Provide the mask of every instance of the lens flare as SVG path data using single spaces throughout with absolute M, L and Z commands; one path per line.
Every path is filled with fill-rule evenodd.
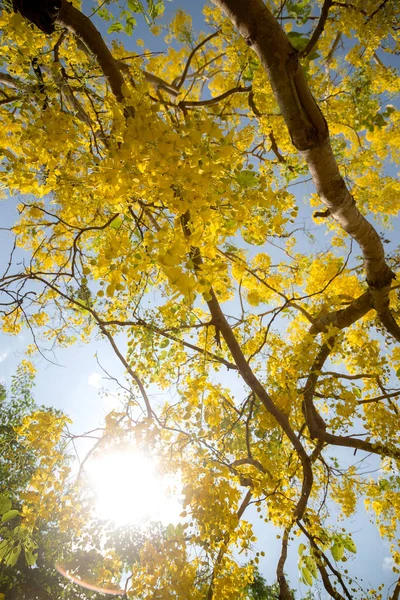
M 81 579 L 76 576 L 66 569 L 60 564 L 55 565 L 57 571 L 63 576 L 70 581 L 80 586 L 85 589 L 98 592 L 106 595 L 119 596 L 125 594 L 125 590 L 118 588 L 109 588 L 98 586 L 94 584 Z
M 165 524 L 177 522 L 182 508 L 178 497 L 175 493 L 177 486 L 177 481 L 161 476 L 157 471 L 157 466 L 155 461 L 137 451 L 127 450 L 125 451 L 113 451 L 98 457 L 91 461 L 86 469 L 90 485 L 95 495 L 95 513 L 98 518 L 110 520 L 119 526 L 129 523 L 143 525 L 151 521 L 159 521 Z

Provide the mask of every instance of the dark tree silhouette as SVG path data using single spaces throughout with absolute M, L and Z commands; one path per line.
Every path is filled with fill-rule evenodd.
M 19 13 L 33 23 L 43 32 L 47 34 L 53 33 L 55 29 L 55 22 L 62 6 L 62 0 L 13 0 L 13 7 L 14 11 Z

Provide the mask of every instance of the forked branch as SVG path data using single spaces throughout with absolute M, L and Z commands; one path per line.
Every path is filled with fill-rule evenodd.
M 330 144 L 327 123 L 312 95 L 299 60 L 299 54 L 291 45 L 285 32 L 262 0 L 248 0 L 245 4 L 240 0 L 212 0 L 234 24 L 246 42 L 258 56 L 269 77 L 274 93 L 295 147 L 300 151 L 308 166 L 319 196 L 337 222 L 359 245 L 363 253 L 365 269 L 373 303 L 379 314 L 386 316 L 389 310 L 389 293 L 391 282 L 395 276 L 386 261 L 382 242 L 376 230 L 364 217 L 357 208 L 353 197 L 341 175 Z M 399 333 L 387 318 L 384 324 L 397 339 Z M 331 5 L 328 1 L 325 5 L 326 10 Z

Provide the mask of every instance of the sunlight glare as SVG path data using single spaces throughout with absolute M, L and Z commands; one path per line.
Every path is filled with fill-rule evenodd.
M 92 460 L 86 469 L 91 487 L 96 495 L 95 510 L 97 518 L 111 520 L 118 526 L 130 523 L 144 526 L 151 521 L 160 521 L 164 524 L 177 523 L 182 507 L 176 492 L 177 480 L 161 476 L 157 473 L 157 469 L 155 461 L 136 451 L 114 451 Z

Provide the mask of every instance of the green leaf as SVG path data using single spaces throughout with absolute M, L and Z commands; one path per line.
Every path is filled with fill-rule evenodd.
M 3 514 L 7 512 L 11 509 L 12 506 L 12 502 L 11 501 L 8 497 L 4 495 L 0 495 L 0 514 Z
M 8 540 L 3 540 L 0 544 L 0 561 L 4 558 L 7 553 L 8 553 L 10 544 Z
M 315 560 L 310 556 L 306 556 L 305 558 L 304 556 L 304 562 L 307 568 L 315 579 L 318 575 L 317 566 Z
M 302 543 L 300 543 L 298 548 L 298 552 L 299 556 L 302 556 L 303 553 L 306 549 L 306 545 Z
M 25 559 L 28 566 L 32 566 L 36 563 L 37 557 L 32 551 L 25 547 Z
M 247 188 L 251 188 L 256 186 L 258 182 L 258 177 L 256 173 L 251 170 L 247 169 L 245 170 L 239 171 L 236 175 L 235 179 L 241 186 Z
M 142 3 L 137 0 L 128 0 L 127 3 L 129 9 L 133 12 L 137 13 L 144 12 L 144 9 Z
M 313 582 L 313 580 L 311 572 L 305 567 L 303 567 L 301 571 L 302 577 L 303 582 L 308 585 L 311 586 Z
M 243 79 L 246 81 L 252 81 L 253 79 L 255 70 L 259 67 L 259 63 L 255 58 L 251 57 L 248 63 L 247 67 L 243 73 Z
M 400 367 L 398 370 L 397 368 L 396 375 L 399 379 L 400 377 Z
M 164 348 L 168 346 L 170 344 L 170 340 L 167 338 L 166 338 L 162 340 L 160 344 L 160 348 Z
M 24 542 L 24 547 L 29 550 L 35 550 L 38 546 L 38 545 L 32 538 L 28 537 Z
M 126 18 L 126 21 L 124 29 L 127 35 L 132 35 L 133 30 L 137 23 L 135 18 L 132 16 L 130 16 Z
M 110 21 L 112 18 L 112 13 L 105 8 L 103 8 L 97 11 L 97 15 L 102 19 L 106 21 Z
M 302 34 L 298 32 L 292 31 L 287 34 L 290 42 L 295 49 L 299 51 L 303 50 L 306 46 L 308 42 L 308 38 Z
M 389 116 L 394 112 L 396 112 L 396 108 L 393 105 L 389 104 L 386 107 L 385 111 L 382 113 L 384 117 L 388 117 Z
M 20 514 L 18 510 L 14 509 L 12 509 L 3 514 L 2 518 L 2 522 L 4 523 L 14 518 Z
M 110 227 L 116 230 L 117 230 L 121 227 L 122 223 L 122 218 L 118 216 L 111 222 Z
M 118 23 L 114 23 L 108 28 L 107 32 L 108 34 L 113 33 L 115 33 L 123 31 L 123 26 L 121 23 L 117 22 Z
M 152 0 L 148 0 L 149 6 L 149 13 L 152 19 L 154 19 L 158 17 L 163 15 L 164 11 L 164 4 L 163 0 L 158 0 L 155 2 Z
M 306 59 L 310 61 L 312 61 L 317 59 L 320 57 L 320 53 L 318 51 L 314 50 L 312 50 L 308 55 L 307 53 Z
M 19 544 L 13 548 L 4 563 L 8 566 L 13 567 L 16 563 L 18 559 L 21 552 L 21 545 Z
M 374 124 L 378 127 L 380 128 L 385 126 L 387 123 L 385 120 L 383 115 L 379 113 L 375 115 L 374 120 Z
M 355 553 L 358 551 L 354 542 L 350 536 L 347 536 L 344 540 L 344 545 L 346 550 L 350 552 Z
M 311 6 L 309 6 L 309 0 L 297 1 L 299 0 L 289 0 L 287 3 L 287 7 L 288 15 L 292 17 L 296 18 L 297 23 L 302 24 L 306 23 L 311 12 Z
M 343 558 L 344 552 L 344 544 L 340 543 L 335 543 L 331 548 L 331 553 L 335 561 L 339 561 Z

